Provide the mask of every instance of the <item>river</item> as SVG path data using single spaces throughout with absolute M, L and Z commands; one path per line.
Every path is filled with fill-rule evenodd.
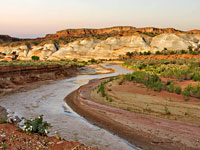
M 16 113 L 20 116 L 22 116 L 28 119 L 37 117 L 42 114 L 44 115 L 44 119 L 49 122 L 52 126 L 49 136 L 54 136 L 56 130 L 60 137 L 68 141 L 77 141 L 84 144 L 88 146 L 94 146 L 98 147 L 103 150 L 128 150 L 137 149 L 136 147 L 130 144 L 126 141 L 114 135 L 103 129 L 97 127 L 91 124 L 86 120 L 73 111 L 64 101 L 64 98 L 69 94 L 77 89 L 82 85 L 87 84 L 90 80 L 94 79 L 107 77 L 116 75 L 121 74 L 129 73 L 130 71 L 123 68 L 117 65 L 112 64 L 102 65 L 108 68 L 112 68 L 117 71 L 115 73 L 94 75 L 81 75 L 63 80 L 53 81 L 49 84 L 42 85 L 35 89 L 30 90 L 16 93 L 9 95 L 4 96 L 0 98 L 0 105 Z

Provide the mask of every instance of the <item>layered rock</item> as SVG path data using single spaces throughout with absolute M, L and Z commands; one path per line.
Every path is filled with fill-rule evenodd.
M 2 91 L 2 89 L 6 89 L 18 87 L 16 86 L 21 85 L 28 83 L 30 83 L 38 81 L 52 80 L 59 79 L 63 77 L 70 77 L 77 74 L 78 69 L 76 65 L 67 66 L 57 65 L 43 65 L 39 66 L 1 66 L 0 69 L 0 94 Z
M 44 38 L 40 39 L 30 40 L 23 42 L 13 42 L 6 45 L 0 44 L 0 52 L 9 55 L 14 53 L 18 55 L 18 59 L 23 60 L 30 60 L 32 56 L 39 56 L 41 60 L 51 60 L 72 59 L 87 60 L 92 58 L 99 59 L 112 59 L 117 58 L 122 55 L 126 54 L 126 52 L 137 52 L 152 51 L 150 52 L 162 51 L 163 49 L 174 50 L 187 50 L 190 45 L 195 49 L 195 48 L 199 47 L 200 41 L 200 34 L 195 30 L 186 32 L 178 30 L 171 28 L 164 29 L 152 28 L 153 27 L 147 28 L 123 27 L 113 27 L 115 28 L 95 29 L 72 29 L 60 31 L 55 34 L 48 35 Z
M 126 27 L 116 27 L 100 29 L 69 29 L 56 32 L 56 34 L 50 34 L 45 37 L 45 39 L 64 39 L 74 37 L 85 37 L 99 35 L 112 35 L 110 36 L 122 34 L 125 32 L 131 31 L 135 31 L 136 28 L 134 27 L 128 26 Z

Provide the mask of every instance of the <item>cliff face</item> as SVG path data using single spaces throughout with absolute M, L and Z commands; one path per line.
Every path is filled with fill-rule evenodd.
M 51 60 L 72 59 L 87 60 L 93 58 L 100 59 L 104 59 L 117 58 L 121 55 L 123 55 L 127 52 L 137 52 L 152 51 L 150 52 L 162 51 L 165 47 L 169 50 L 187 50 L 189 45 L 195 48 L 199 47 L 200 41 L 200 34 L 198 30 L 194 30 L 186 32 L 178 30 L 172 28 L 160 29 L 151 27 L 147 28 L 123 27 L 113 27 L 115 28 L 95 29 L 71 29 L 67 30 L 59 31 L 55 34 L 50 34 L 43 38 L 39 39 L 23 41 L 13 42 L 6 44 L 0 44 L 0 52 L 6 54 L 6 57 L 14 57 L 10 54 L 14 53 L 18 55 L 18 59 L 23 60 L 30 60 L 32 56 L 39 56 L 41 60 Z M 2 56 L 0 55 L 0 61 Z
M 64 77 L 70 77 L 74 75 L 75 75 L 78 70 L 77 66 L 74 65 L 70 66 L 52 65 L 46 66 L 48 65 L 44 66 L 2 66 L 0 69 L 0 94 L 3 88 L 4 89 L 14 88 L 19 85 L 24 85 L 22 84 L 30 83 L 38 81 L 53 80 L 58 79 Z
M 50 34 L 45 37 L 45 39 L 51 39 L 53 38 L 58 40 L 59 39 L 64 39 L 74 37 L 85 37 L 99 35 L 110 35 L 110 36 L 123 34 L 124 32 L 133 31 L 137 28 L 133 27 L 130 27 L 126 26 L 128 27 L 115 27 L 111 28 L 97 29 L 72 29 L 64 30 L 56 32 L 56 34 Z
M 200 30 L 192 30 L 188 31 L 188 33 L 195 34 L 200 34 Z

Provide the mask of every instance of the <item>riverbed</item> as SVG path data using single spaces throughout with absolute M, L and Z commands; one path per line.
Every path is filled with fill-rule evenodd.
M 108 74 L 90 75 L 80 75 L 67 79 L 57 81 L 53 81 L 50 83 L 28 91 L 20 92 L 5 96 L 0 98 L 0 105 L 16 113 L 20 116 L 22 116 L 28 119 L 30 118 L 34 118 L 42 114 L 44 115 L 44 119 L 49 122 L 52 126 L 49 136 L 55 136 L 55 131 L 62 138 L 68 141 L 77 141 L 84 144 L 88 146 L 94 146 L 106 150 L 125 150 L 138 149 L 126 141 L 112 134 L 105 130 L 91 124 L 86 120 L 73 111 L 64 101 L 64 98 L 69 94 L 83 85 L 88 83 L 90 80 L 102 78 L 116 75 L 121 74 L 129 73 L 130 71 L 123 68 L 117 65 L 113 64 L 102 65 L 107 68 L 112 68 L 116 72 Z

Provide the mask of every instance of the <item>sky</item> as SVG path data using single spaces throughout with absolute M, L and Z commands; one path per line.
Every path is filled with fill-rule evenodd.
M 152 27 L 166 28 L 171 27 L 182 30 L 200 29 L 200 0 L 0 0 L 0 34 L 4 34 L 22 38 L 29 38 L 42 37 L 47 34 L 54 33 L 57 31 L 70 28 L 100 28 L 116 26 Z

